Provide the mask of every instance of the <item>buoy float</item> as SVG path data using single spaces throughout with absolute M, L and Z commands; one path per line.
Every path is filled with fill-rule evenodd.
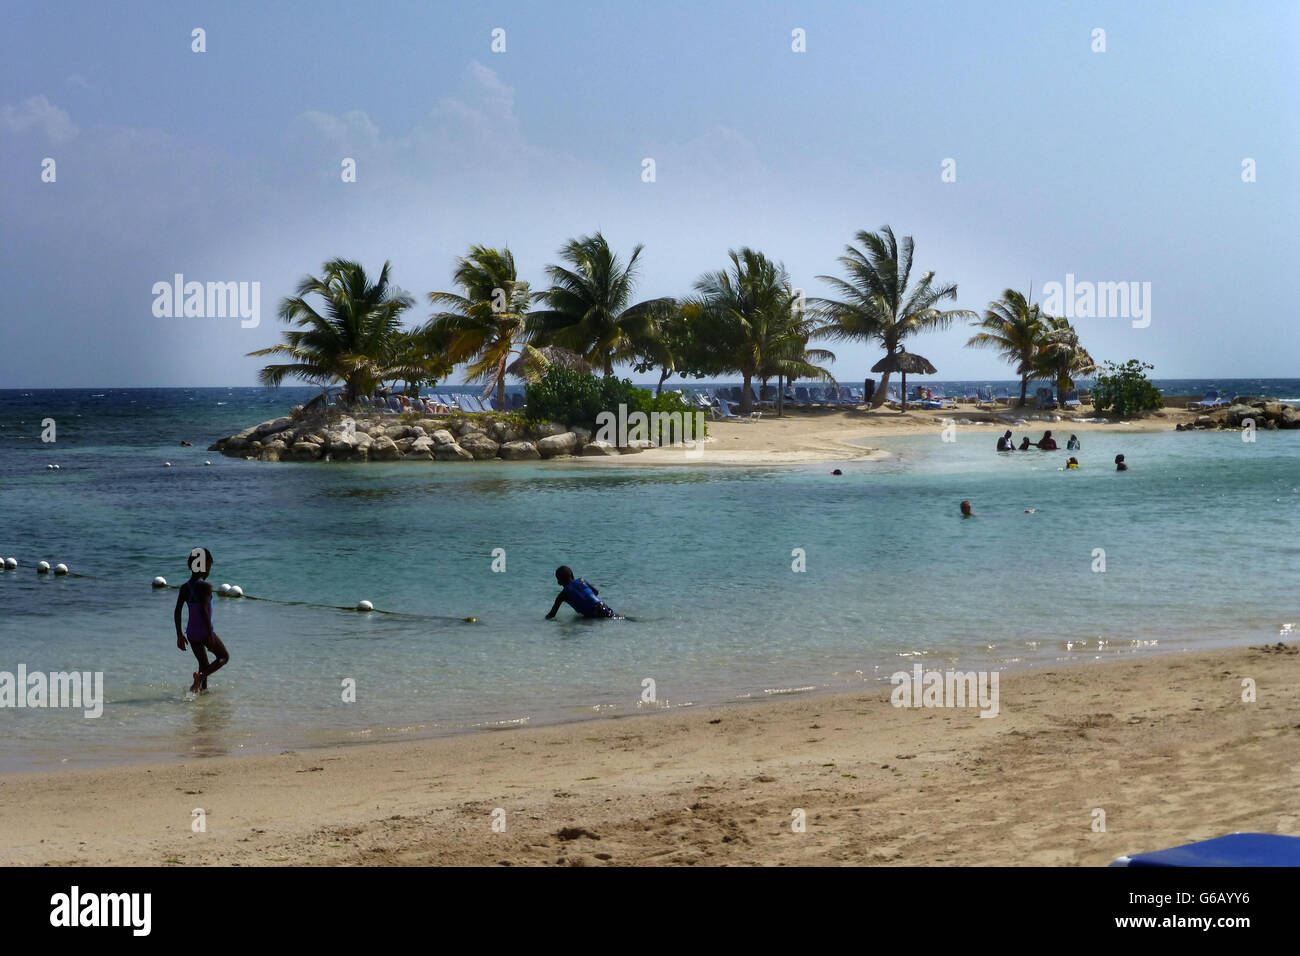
M 53 464 L 47 464 L 47 470 L 53 470 L 54 467 Z
M 231 590 L 231 586 L 227 583 L 222 583 L 218 589 L 219 594 L 223 595 L 227 595 Z
M 46 561 L 43 560 L 38 563 L 37 569 L 38 574 L 47 574 L 50 570 L 50 564 Z
M 56 463 L 56 464 L 53 465 L 53 469 L 56 470 L 60 470 L 60 465 Z
M 68 575 L 69 570 L 66 564 L 60 563 L 54 567 L 54 573 L 57 575 Z
M 172 462 L 168 461 L 164 463 L 165 467 L 169 467 L 168 468 L 172 467 Z
M 372 611 L 374 606 L 369 600 L 363 600 L 358 603 L 356 610 L 364 612 Z
M 230 597 L 239 598 L 243 596 L 242 588 L 238 586 L 232 586 L 228 593 Z
M 14 569 L 19 565 L 16 559 L 12 557 L 8 557 L 4 563 L 6 568 L 10 570 Z
M 212 464 L 213 463 L 209 460 L 205 460 L 204 465 L 207 466 L 211 466 Z
M 463 618 L 463 622 L 468 623 L 476 623 L 478 618 L 471 616 Z
M 156 589 L 159 588 L 167 588 L 167 582 L 165 578 L 161 576 L 156 576 L 152 582 L 152 587 Z

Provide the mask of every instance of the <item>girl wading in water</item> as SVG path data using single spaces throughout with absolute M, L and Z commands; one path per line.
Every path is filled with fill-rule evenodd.
M 212 554 L 205 548 L 197 548 L 191 552 L 188 563 L 191 571 L 191 578 L 180 587 L 174 612 L 174 618 L 178 650 L 185 650 L 187 641 L 199 664 L 199 670 L 194 672 L 190 693 L 196 693 L 207 690 L 207 677 L 225 665 L 229 659 L 228 650 L 212 628 L 212 607 L 213 589 L 207 580 L 213 564 Z M 181 620 L 183 606 L 188 608 L 188 620 L 183 634 Z M 209 663 L 208 651 L 212 652 L 215 659 Z

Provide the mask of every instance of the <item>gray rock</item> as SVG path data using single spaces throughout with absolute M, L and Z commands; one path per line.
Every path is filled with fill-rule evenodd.
M 372 425 L 366 429 L 366 434 L 373 438 L 383 438 L 386 436 L 387 432 L 383 425 Z M 361 432 L 361 426 L 359 424 L 356 431 Z
M 471 453 L 459 445 L 454 443 L 437 445 L 433 449 L 434 458 L 441 461 L 457 460 L 462 461 L 469 461 L 474 459 Z
M 432 440 L 435 445 L 446 445 L 455 443 L 455 437 L 447 429 L 436 429 L 431 436 Z
M 395 443 L 400 453 L 404 455 L 411 451 L 415 439 L 411 438 L 402 438 L 395 441 Z
M 324 448 L 319 444 L 300 439 L 289 449 L 288 458 L 294 461 L 313 461 L 322 459 Z
M 502 459 L 509 460 L 528 460 L 539 459 L 541 456 L 537 448 L 533 443 L 525 441 L 514 441 L 501 444 L 499 454 Z
M 462 438 L 459 443 L 461 447 L 468 451 L 475 460 L 484 460 L 497 458 L 500 444 L 481 432 L 471 434 Z
M 383 429 L 383 435 L 395 441 L 402 438 L 406 437 L 407 426 L 402 424 L 390 425 Z
M 276 462 L 280 461 L 287 451 L 288 447 L 285 443 L 278 441 L 272 441 L 263 445 L 258 454 L 259 460 Z
M 595 440 L 587 443 L 583 446 L 581 454 L 588 457 L 611 456 L 616 456 L 620 453 L 618 448 L 612 444 L 603 440 Z
M 1201 415 L 1196 418 L 1195 423 L 1196 427 L 1208 428 L 1213 427 L 1215 424 L 1214 420 L 1208 415 Z
M 537 450 L 542 458 L 549 458 L 561 455 L 571 454 L 576 450 L 578 442 L 577 436 L 571 432 L 565 432 L 543 438 L 537 442 Z
M 1237 426 L 1241 425 L 1244 419 L 1255 419 L 1257 424 L 1260 417 L 1262 417 L 1260 411 L 1248 405 L 1238 404 L 1234 404 L 1227 409 L 1226 416 L 1226 420 L 1230 425 Z
M 510 442 L 519 440 L 520 435 L 517 429 L 504 422 L 495 422 L 490 427 L 489 432 L 492 438 L 500 443 Z
M 462 437 L 474 433 L 485 433 L 481 423 L 467 419 L 455 423 L 454 428 L 456 434 Z
M 292 419 L 287 416 L 261 423 L 253 428 L 247 437 L 254 440 L 260 440 L 268 436 L 279 432 L 290 427 L 292 423 Z
M 580 427 L 574 427 L 569 430 L 575 435 L 577 442 L 577 449 L 582 449 L 592 438 L 592 432 L 588 429 Z
M 533 434 L 538 438 L 543 438 L 565 434 L 568 430 L 565 426 L 554 422 L 536 424 L 532 430 Z
M 1288 406 L 1283 409 L 1278 419 L 1278 426 L 1284 429 L 1291 429 L 1300 428 L 1300 413 L 1294 408 Z
M 416 439 L 426 437 L 428 434 L 424 428 L 418 425 L 407 426 L 405 430 L 405 437 L 412 439 Z
M 388 461 L 396 460 L 400 456 L 400 452 L 395 442 L 386 436 L 382 436 L 374 439 L 370 447 L 369 456 L 371 460 Z

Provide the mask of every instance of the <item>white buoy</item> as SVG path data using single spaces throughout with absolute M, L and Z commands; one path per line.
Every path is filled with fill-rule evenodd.
M 372 603 L 367 600 L 363 600 L 358 603 L 356 610 L 364 612 L 372 611 L 374 607 Z
M 17 568 L 18 564 L 17 560 L 12 557 L 8 557 L 4 563 L 6 568 L 10 570 Z
M 53 470 L 54 466 L 53 464 L 47 464 L 47 470 Z
M 169 468 L 172 467 L 172 462 L 168 461 L 164 463 L 164 466 Z
M 69 570 L 66 564 L 60 563 L 54 567 L 54 573 L 57 575 L 68 575 Z
M 50 570 L 50 564 L 46 561 L 43 560 L 38 563 L 37 568 L 38 574 L 47 574 Z
M 53 467 L 54 470 L 60 470 L 60 465 L 58 464 L 54 464 Z
M 218 589 L 219 594 L 223 595 L 227 595 L 231 590 L 231 586 L 227 583 L 222 583 Z
M 229 591 L 229 596 L 236 598 L 239 598 L 243 596 L 243 592 L 241 586 L 232 586 Z
M 205 466 L 211 466 L 212 464 L 211 460 L 206 460 L 204 463 Z
M 167 588 L 167 582 L 165 578 L 161 576 L 156 576 L 152 582 L 152 587 L 156 589 L 159 588 Z

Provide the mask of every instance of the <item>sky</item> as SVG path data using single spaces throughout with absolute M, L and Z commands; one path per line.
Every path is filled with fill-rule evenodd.
M 277 302 L 330 258 L 358 259 L 373 275 L 390 260 L 394 282 L 416 298 L 409 325 L 432 315 L 426 293 L 450 289 L 454 261 L 473 244 L 510 247 L 522 274 L 539 290 L 565 241 L 600 230 L 624 257 L 643 243 L 637 298 L 687 294 L 700 274 L 725 267 L 728 250 L 749 245 L 784 263 L 796 286 L 817 297 L 855 234 L 888 226 L 915 241 L 915 270 L 959 286 L 954 307 L 981 312 L 1009 286 L 1043 301 L 1051 283 L 1137 283 L 1145 316 L 1081 307 L 1073 322 L 1094 359 L 1150 361 L 1156 378 L 1300 377 L 1300 334 L 1294 304 L 1300 230 L 1300 4 L 953 2 L 495 2 L 127 3 L 2 1 L 0 44 L 0 387 L 251 386 L 263 361 L 246 355 L 280 340 Z M 258 318 L 160 315 L 155 283 L 257 283 Z M 908 340 L 947 380 L 1015 377 L 994 353 L 967 348 L 968 324 Z M 875 344 L 831 344 L 840 381 L 860 380 L 882 353 Z M 343 160 L 355 160 L 355 182 L 344 182 Z

